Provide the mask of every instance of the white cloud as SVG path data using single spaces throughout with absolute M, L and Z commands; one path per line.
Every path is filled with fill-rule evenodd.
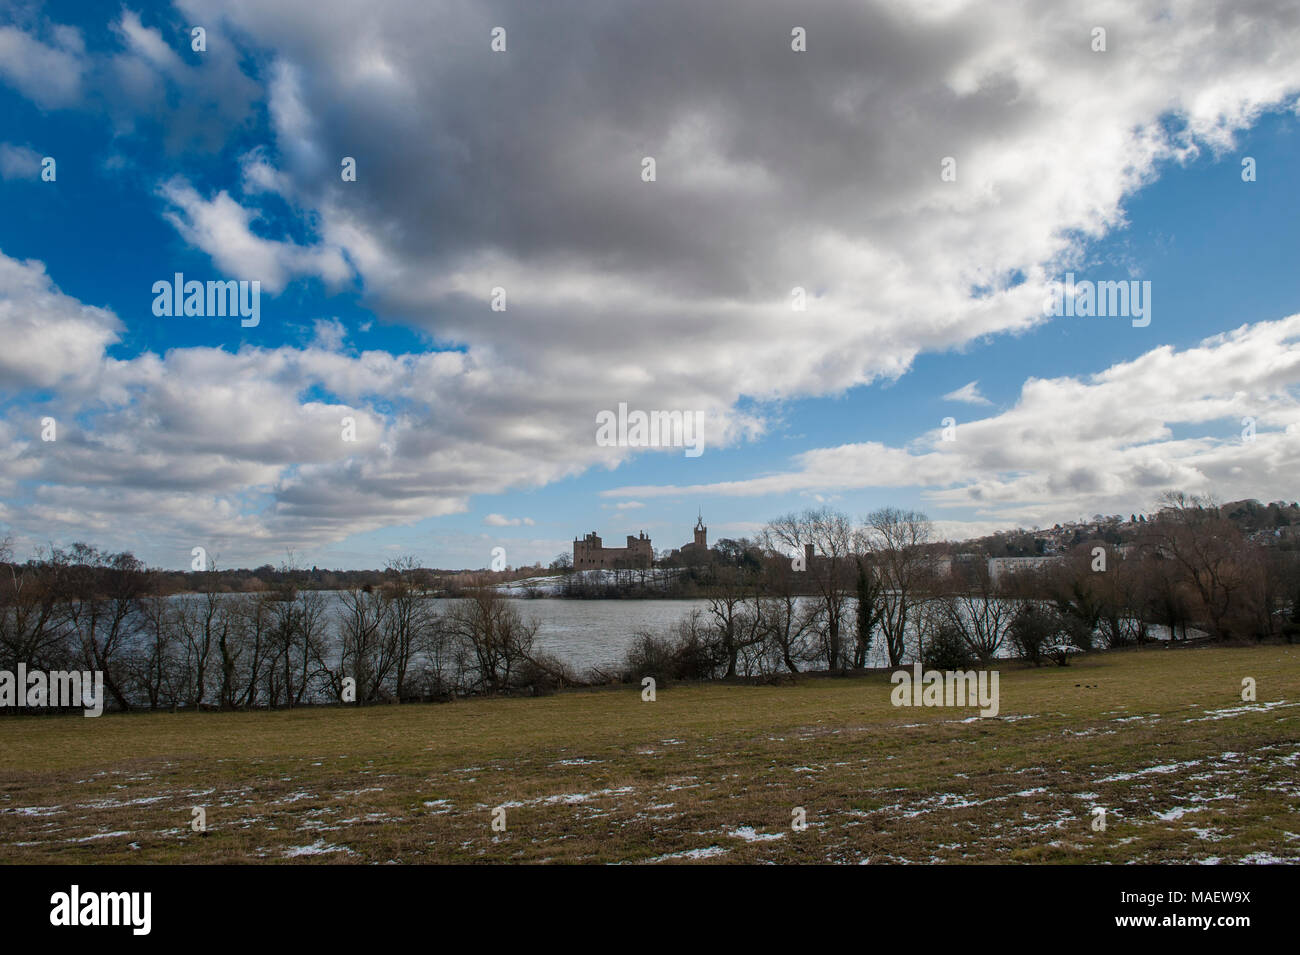
M 330 351 L 337 351 L 341 350 L 347 338 L 347 329 L 336 317 L 329 319 L 318 319 L 313 322 L 313 344 L 317 347 Z
M 321 245 L 303 246 L 290 241 L 273 241 L 255 235 L 249 226 L 257 213 L 243 207 L 222 190 L 210 200 L 204 200 L 184 178 L 176 177 L 163 184 L 158 193 L 174 206 L 163 214 L 186 241 L 207 253 L 224 273 L 242 280 L 260 280 L 264 290 L 274 294 L 283 290 L 290 280 L 302 276 L 319 277 L 330 286 L 337 287 L 351 277 L 352 270 L 338 249 Z
M 42 156 L 30 148 L 7 143 L 0 143 L 0 177 L 6 180 L 21 179 L 38 179 L 40 171 Z
M 617 4 L 583 13 L 584 44 L 573 46 L 567 17 L 509 8 L 535 47 L 568 49 L 573 63 L 559 71 L 548 58 L 488 57 L 474 44 L 446 45 L 446 36 L 476 36 L 507 8 L 434 4 L 439 14 L 416 16 L 402 3 L 376 7 L 360 31 L 342 5 L 311 0 L 270 8 L 230 0 L 209 8 L 214 17 L 273 52 L 267 80 L 275 150 L 261 152 L 245 176 L 248 188 L 275 191 L 316 220 L 322 244 L 307 249 L 250 237 L 247 214 L 224 194 L 206 204 L 214 225 L 182 232 L 234 270 L 270 258 L 279 277 L 346 274 L 342 257 L 355 266 L 372 304 L 450 341 L 481 349 L 503 376 L 527 375 L 584 390 L 592 409 L 609 406 L 608 382 L 587 369 L 609 365 L 640 406 L 709 408 L 718 445 L 764 430 L 761 417 L 738 418 L 733 409 L 740 395 L 769 398 L 828 394 L 904 373 L 917 354 L 1040 323 L 1045 286 L 1078 258 L 1084 242 L 1125 221 L 1122 201 L 1167 162 L 1224 146 L 1265 107 L 1284 105 L 1300 87 L 1300 32 L 1295 11 L 1283 5 L 1226 8 L 1212 0 L 1190 0 L 1168 14 L 1160 4 L 1105 3 L 1090 16 L 1117 24 L 1107 54 L 1091 53 L 1088 30 L 1068 5 L 952 3 L 920 13 L 912 3 L 813 3 L 813 49 L 796 57 L 770 39 L 790 30 L 778 14 L 746 4 L 670 1 L 654 19 Z M 509 290 L 510 309 L 485 321 L 487 292 L 498 284 Z M 667 58 L 690 67 L 649 82 L 629 80 Z M 337 157 L 360 153 L 359 181 L 338 183 Z M 502 83 L 489 120 L 469 91 Z M 640 158 L 650 152 L 660 160 L 657 182 L 640 182 Z M 790 291 L 796 285 L 810 290 L 807 312 L 791 312 Z M 958 159 L 958 181 L 940 181 L 939 160 Z M 625 37 L 639 37 L 636 68 L 628 67 Z M 540 103 L 526 92 L 543 85 L 553 93 Z M 437 120 L 413 125 L 413 112 Z
M 517 526 L 534 526 L 535 522 L 532 518 L 509 518 L 497 513 L 492 513 L 485 516 L 483 523 L 488 526 L 498 527 Z
M 966 521 L 940 519 L 932 521 L 935 539 L 958 542 L 987 536 L 997 532 L 1007 530 L 1017 526 L 1014 521 L 1000 520 Z
M 795 457 L 793 470 L 759 478 L 702 485 L 622 487 L 603 492 L 604 496 L 636 498 L 710 494 L 743 497 L 804 491 L 921 486 L 933 507 L 974 509 L 994 521 L 1051 523 L 1085 513 L 1127 511 L 1152 503 L 1166 488 L 1225 496 L 1294 497 L 1294 475 L 1300 472 L 1300 314 L 1282 320 L 1242 326 L 1181 351 L 1164 345 L 1084 379 L 1070 377 L 1027 380 L 1014 407 L 1000 414 L 958 425 L 955 441 L 944 441 L 937 429 L 903 449 L 871 442 L 816 449 Z M 1242 420 L 1255 419 L 1256 439 L 1244 442 Z M 1193 436 L 1174 437 L 1175 427 Z
M 74 391 L 88 388 L 103 370 L 105 348 L 117 341 L 123 326 L 117 318 L 105 310 L 86 306 L 59 291 L 46 275 L 43 264 L 32 260 L 19 261 L 0 254 L 0 342 L 0 392 L 14 393 L 24 389 L 42 389 L 58 387 Z
M 144 27 L 138 14 L 125 8 L 114 28 L 125 42 L 128 51 L 144 60 L 161 73 L 175 75 L 179 75 L 185 72 L 187 67 L 173 47 L 166 42 L 158 30 Z
M 12 26 L 0 27 L 0 76 L 39 106 L 46 108 L 66 107 L 75 104 L 82 93 L 82 79 L 85 71 L 84 48 L 79 32 L 63 26 L 52 31 L 53 45 L 48 45 L 30 34 Z
M 0 257 L 0 388 L 9 393 L 54 388 L 56 393 L 17 412 L 11 404 L 0 424 L 6 520 L 19 539 L 35 543 L 89 536 L 104 544 L 172 558 L 200 542 L 231 560 L 263 560 L 288 548 L 320 547 L 355 533 L 465 511 L 472 495 L 545 485 L 622 453 L 594 446 L 593 430 L 569 404 L 545 397 L 534 380 L 501 381 L 475 355 L 458 352 L 398 355 L 370 351 L 351 356 L 325 348 L 183 348 L 116 361 L 105 354 L 122 326 L 112 313 L 84 306 L 57 290 L 39 264 Z M 60 422 L 57 442 L 38 441 L 40 417 L 48 413 Z M 355 442 L 342 439 L 344 417 L 355 419 Z M 534 518 L 503 518 L 513 526 L 534 526 Z M 307 393 L 324 391 L 339 398 L 314 401 Z
M 965 385 L 943 396 L 943 400 L 960 402 L 978 405 L 991 405 L 990 401 L 978 391 L 978 381 L 971 381 Z

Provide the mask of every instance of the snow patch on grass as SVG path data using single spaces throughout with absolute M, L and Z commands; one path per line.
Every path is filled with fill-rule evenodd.
M 1182 721 L 1189 722 L 1214 721 L 1231 718 L 1253 712 L 1268 711 L 1277 708 L 1300 706 L 1300 702 L 1290 702 L 1281 700 L 1267 703 L 1259 703 L 1243 706 L 1207 711 L 1204 716 Z
M 711 858 L 726 854 L 728 850 L 718 846 L 709 846 L 709 847 L 670 853 L 644 860 L 644 864 L 651 864 L 684 859 L 700 859 Z
M 742 826 L 728 833 L 728 835 L 741 839 L 747 842 L 766 842 L 779 840 L 785 838 L 786 833 L 764 833 L 756 831 L 753 827 L 747 826 Z
M 274 805 L 278 805 L 289 804 L 303 800 L 317 798 L 314 794 L 304 791 L 299 791 L 290 794 L 280 799 L 274 800 L 269 804 Z
M 1153 766 L 1127 773 L 1119 773 L 1096 780 L 1100 782 L 1109 782 L 1126 781 L 1152 774 L 1167 774 L 1176 772 L 1181 769 L 1190 768 L 1200 765 L 1201 760 L 1190 760 L 1185 762 Z
M 498 804 L 506 808 L 517 808 L 534 805 L 554 805 L 561 804 L 570 805 L 584 803 L 598 797 L 614 795 L 623 795 L 634 791 L 633 787 L 628 786 L 615 789 L 606 789 L 585 793 L 560 794 L 521 801 L 514 801 Z
M 325 843 L 323 839 L 318 839 L 312 844 L 305 846 L 288 848 L 284 852 L 285 858 L 296 858 L 306 856 L 320 855 L 339 852 L 354 854 L 351 850 L 345 847 Z
M 1195 806 L 1193 807 L 1176 807 L 1164 812 L 1155 812 L 1154 815 L 1163 821 L 1170 822 L 1175 821 L 1190 813 L 1203 811 L 1204 807 Z

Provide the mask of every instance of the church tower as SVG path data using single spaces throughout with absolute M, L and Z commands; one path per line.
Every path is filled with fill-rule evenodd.
M 694 547 L 700 551 L 707 551 L 707 529 L 703 523 L 701 511 L 694 529 Z

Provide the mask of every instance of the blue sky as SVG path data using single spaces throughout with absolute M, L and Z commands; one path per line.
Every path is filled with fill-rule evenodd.
M 857 517 L 886 503 L 925 509 L 946 537 L 1149 508 L 1163 489 L 1293 500 L 1299 422 L 1294 314 L 1300 311 L 1296 31 L 1241 13 L 1240 44 L 1201 49 L 1195 24 L 1117 5 L 1107 52 L 1087 50 L 1088 22 L 1042 21 L 1014 6 L 986 22 L 960 3 L 945 17 L 914 17 L 898 5 L 812 4 L 807 54 L 781 48 L 789 14 L 737 6 L 720 46 L 721 14 L 679 10 L 714 47 L 693 59 L 693 39 L 572 3 L 545 16 L 494 3 L 472 13 L 435 3 L 426 17 L 394 4 L 359 26 L 318 4 L 273 16 L 234 2 L 169 6 L 20 5 L 0 27 L 0 168 L 3 337 L 17 346 L 0 367 L 1 529 L 19 553 L 83 538 L 177 568 L 200 543 L 227 563 L 280 562 L 364 568 L 408 552 L 435 566 L 485 566 L 498 545 L 515 565 L 549 559 L 588 529 L 615 541 L 645 528 L 660 548 L 684 543 L 700 508 L 713 537 L 752 535 L 777 514 L 826 503 Z M 644 409 L 699 409 L 710 422 L 706 453 L 594 446 L 594 412 L 624 401 Z M 1152 324 L 1134 329 L 1126 318 L 1045 318 L 1031 306 L 1068 269 L 1079 279 L 1151 281 Z M 178 272 L 192 279 L 261 280 L 263 321 L 253 329 L 226 318 L 155 317 L 151 285 Z M 910 57 L 864 65 L 838 37 L 859 28 L 866 46 L 886 32 Z M 617 78 L 626 57 L 682 66 L 642 85 Z M 483 37 L 492 23 L 510 23 L 511 48 L 494 55 Z M 790 312 L 785 290 L 801 282 L 816 292 L 808 312 Z M 509 313 L 490 312 L 486 290 L 499 283 L 512 294 Z M 342 445 L 335 433 L 343 415 L 360 421 L 361 441 Z M 1258 417 L 1259 441 L 1240 454 L 1242 415 Z M 659 181 L 639 180 L 641 154 L 658 154 Z M 1022 278 L 981 296 L 972 287 L 1012 273 Z M 38 440 L 43 416 L 59 420 L 59 440 Z M 357 183 L 337 175 L 343 155 L 358 159 Z M 975 381 L 982 403 L 944 398 Z M 957 182 L 939 178 L 944 155 L 958 157 Z M 947 446 L 936 433 L 951 415 L 959 437 Z M 190 27 L 202 23 L 208 49 L 191 50 Z M 40 180 L 43 156 L 57 159 L 57 181 Z M 1257 181 L 1242 182 L 1244 156 L 1255 158 Z M 575 54 L 565 32 L 589 31 Z

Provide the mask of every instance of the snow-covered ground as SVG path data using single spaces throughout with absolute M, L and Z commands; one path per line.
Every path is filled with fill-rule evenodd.
M 566 576 L 570 576 L 581 585 L 596 588 L 618 584 L 639 586 L 644 582 L 648 587 L 670 579 L 679 573 L 678 568 L 651 568 L 631 570 L 600 569 L 577 571 L 570 575 L 541 576 L 521 579 L 498 585 L 498 591 L 513 596 L 526 596 L 534 593 L 555 597 L 561 593 Z

